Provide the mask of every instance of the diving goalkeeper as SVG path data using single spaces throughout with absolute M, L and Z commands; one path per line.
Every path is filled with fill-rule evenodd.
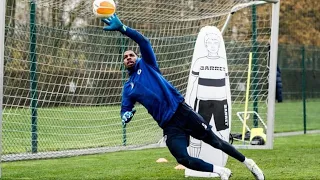
M 183 97 L 162 75 L 158 66 L 154 52 L 148 39 L 135 30 L 122 24 L 117 15 L 112 15 L 114 16 L 101 20 L 108 25 L 103 28 L 106 31 L 118 31 L 135 41 L 139 46 L 142 57 L 140 59 L 135 52 L 131 50 L 125 51 L 123 57 L 124 65 L 128 71 L 130 77 L 124 85 L 122 97 L 121 112 L 120 112 L 123 123 L 129 123 L 135 113 L 134 106 L 137 101 L 144 106 L 163 130 L 163 134 L 167 136 L 166 143 L 169 150 L 179 163 L 190 169 L 206 172 L 213 172 L 219 174 L 222 180 L 227 180 L 231 175 L 231 171 L 227 168 L 214 165 L 206 162 L 200 159 L 189 156 L 187 149 L 189 141 L 189 135 L 205 142 L 213 147 L 221 150 L 230 156 L 245 164 L 246 167 L 250 170 L 257 180 L 264 180 L 264 174 L 252 159 L 247 158 L 228 143 L 222 140 L 213 133 L 211 129 L 211 125 L 206 121 L 188 105 L 184 101 Z

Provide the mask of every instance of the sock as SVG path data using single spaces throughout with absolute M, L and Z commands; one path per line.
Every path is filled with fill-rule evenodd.
M 213 168 L 213 172 L 219 174 L 221 174 L 224 168 L 223 167 L 214 165 Z
M 247 165 L 245 166 L 248 167 L 252 166 L 252 159 L 245 158 L 245 161 L 244 159 L 243 164 Z

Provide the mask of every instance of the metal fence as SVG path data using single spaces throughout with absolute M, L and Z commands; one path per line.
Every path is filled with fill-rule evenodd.
M 320 118 L 318 113 L 320 112 L 320 47 L 291 45 L 279 45 L 278 58 L 278 65 L 281 71 L 283 102 L 276 104 L 276 132 L 278 128 L 277 124 L 285 125 L 286 131 L 291 131 L 304 130 L 305 133 L 309 130 L 320 130 Z M 287 123 L 283 123 L 283 121 L 287 121 Z

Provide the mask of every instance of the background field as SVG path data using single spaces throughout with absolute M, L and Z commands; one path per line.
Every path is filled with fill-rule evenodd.
M 3 179 L 59 179 L 63 180 L 80 179 L 166 179 L 184 179 L 184 171 L 174 170 L 174 168 L 177 164 L 166 148 L 153 149 L 132 151 L 126 151 L 95 155 L 68 158 L 44 160 L 35 160 L 3 163 Z M 273 150 L 241 150 L 242 153 L 254 159 L 264 171 L 267 179 L 300 179 L 317 179 L 320 175 L 318 168 L 320 165 L 318 159 L 320 152 L 320 148 L 319 133 L 314 135 L 305 135 L 286 137 L 281 137 L 275 138 L 275 145 Z M 252 175 L 246 169 L 243 165 L 230 158 L 226 166 L 233 171 L 233 180 L 254 179 Z M 167 158 L 170 163 L 157 163 L 155 162 L 159 157 Z M 192 180 L 203 178 L 186 178 Z
M 119 115 L 119 106 L 108 106 L 104 107 L 84 107 L 62 108 L 42 108 L 38 110 L 39 115 L 38 124 L 39 151 L 52 151 L 66 149 L 70 149 L 79 147 L 88 148 L 93 146 L 98 143 L 102 146 L 121 146 L 123 141 L 122 132 L 122 127 Z M 31 110 L 23 109 L 15 109 L 15 114 L 26 114 L 25 116 L 12 116 L 13 112 L 9 110 L 4 110 L 4 119 L 3 130 L 3 153 L 12 153 L 31 152 L 31 141 L 30 118 L 28 115 Z M 143 107 L 137 106 L 138 112 L 134 119 L 127 126 L 127 145 L 131 145 L 156 142 L 161 139 L 162 135 L 161 129 L 157 127 L 156 122 L 152 120 Z M 276 104 L 275 132 L 303 131 L 303 114 L 301 101 L 284 101 L 286 102 Z M 320 106 L 320 101 L 315 100 L 307 102 L 308 112 L 307 130 L 320 130 L 320 122 L 317 113 Z M 242 124 L 234 114 L 232 125 L 232 132 L 241 132 Z M 50 117 L 55 118 L 52 121 L 46 120 Z M 10 119 L 5 116 L 10 113 Z M 14 129 L 14 131 L 6 131 L 6 130 Z M 94 140 L 91 139 L 94 135 Z

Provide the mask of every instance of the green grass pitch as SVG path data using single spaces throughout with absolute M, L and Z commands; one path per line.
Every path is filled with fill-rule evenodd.
M 161 148 L 157 149 L 152 149 L 132 151 L 126 151 L 94 155 L 58 159 L 38 160 L 11 162 L 6 162 L 2 164 L 2 180 L 21 179 L 47 179 L 71 180 L 80 179 L 88 179 L 93 180 L 97 179 L 106 180 L 137 179 L 146 180 L 150 179 L 159 180 L 180 180 L 186 179 L 195 180 L 204 178 L 185 178 L 183 171 L 173 169 L 177 164 L 166 148 Z M 248 157 L 253 158 L 265 173 L 266 179 L 271 180 L 285 180 L 318 179 L 320 175 L 318 158 L 320 153 L 320 134 L 304 135 L 286 137 L 281 137 L 275 138 L 274 150 L 240 150 Z M 230 157 L 226 166 L 233 171 L 232 180 L 254 179 L 250 172 L 240 163 Z M 169 163 L 156 163 L 155 161 L 161 157 L 169 159 Z
M 173 169 L 177 164 L 166 148 L 118 152 L 78 157 L 42 160 L 34 160 L 2 163 L 2 179 L 59 179 L 63 180 L 78 179 L 185 179 L 183 172 Z M 90 142 L 91 137 L 80 135 L 96 134 L 96 139 L 105 138 L 106 134 L 101 134 L 96 132 L 108 132 L 105 128 L 111 125 L 112 129 L 108 138 L 103 140 L 103 145 L 122 146 L 122 130 L 119 115 L 119 107 L 78 107 L 76 108 L 65 108 L 39 109 L 39 137 L 46 142 L 45 147 L 54 150 L 66 148 L 66 146 L 75 148 L 88 147 L 97 142 Z M 318 169 L 320 165 L 317 158 L 320 153 L 320 135 L 302 135 L 298 136 L 275 138 L 274 150 L 240 150 L 246 155 L 253 158 L 265 172 L 267 179 L 317 179 L 320 175 Z M 30 148 L 30 119 L 28 115 L 30 111 L 26 109 L 6 109 L 4 113 L 3 132 L 3 153 L 24 152 Z M 287 101 L 283 103 L 276 103 L 275 132 L 302 131 L 303 127 L 302 101 Z M 160 139 L 153 134 L 161 134 L 161 129 L 157 127 L 147 114 L 144 108 L 137 107 L 139 112 L 128 128 L 128 144 L 147 142 L 154 142 Z M 319 100 L 307 101 L 307 130 L 320 130 L 320 125 L 318 114 Z M 252 175 L 241 164 L 230 158 L 227 165 L 232 170 L 234 175 L 231 179 L 253 179 Z M 53 129 L 56 127 L 79 127 L 78 136 L 68 136 L 76 132 L 72 129 Z M 146 131 L 142 134 L 137 132 L 146 128 L 145 123 L 150 123 L 155 129 Z M 161 157 L 167 158 L 170 163 L 160 164 L 154 162 Z M 86 128 L 88 125 L 102 128 Z M 43 151 L 41 143 L 38 148 Z M 192 180 L 202 178 L 187 178 Z M 57 140 L 61 143 L 54 144 Z M 24 138 L 27 141 L 19 141 Z M 59 141 L 62 137 L 64 142 Z M 51 120 L 50 117 L 57 117 Z M 90 121 L 86 120 L 95 117 Z M 10 129 L 15 131 L 6 131 Z
M 38 147 L 39 152 L 96 147 L 110 146 L 108 147 L 122 146 L 122 127 L 119 112 L 120 106 L 105 106 L 101 107 L 70 107 L 48 108 L 39 108 L 38 113 L 38 138 L 39 142 Z M 3 137 L 2 141 L 3 145 L 2 153 L 5 154 L 31 152 L 31 122 L 29 109 L 5 109 L 3 117 Z M 143 107 L 137 106 L 137 114 L 127 127 L 127 145 L 142 144 L 148 144 L 157 142 L 161 137 L 162 133 L 160 128 L 157 126 L 155 121 L 151 119 Z M 303 127 L 302 101 L 286 101 L 283 103 L 276 103 L 275 132 L 302 131 Z M 320 121 L 318 121 L 318 108 L 320 105 L 320 100 L 307 102 L 307 130 L 315 129 L 320 130 Z M 241 132 L 242 128 L 240 121 L 233 117 L 232 126 L 232 132 Z

